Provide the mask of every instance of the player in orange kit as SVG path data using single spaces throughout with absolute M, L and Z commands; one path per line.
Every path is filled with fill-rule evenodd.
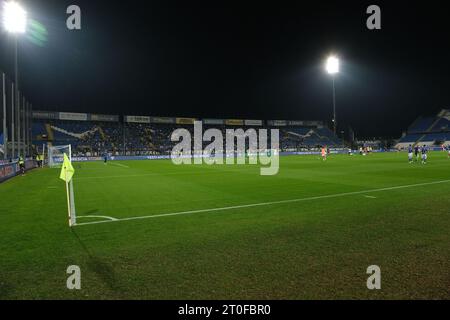
M 327 157 L 327 150 L 325 145 L 323 148 L 322 146 L 321 152 L 322 160 L 325 161 Z

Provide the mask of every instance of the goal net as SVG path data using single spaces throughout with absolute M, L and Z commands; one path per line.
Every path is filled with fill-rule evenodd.
M 61 167 L 62 164 L 64 159 L 64 153 L 68 156 L 69 160 L 72 160 L 71 155 L 71 145 L 62 145 L 60 146 L 48 146 L 48 166 L 51 167 Z

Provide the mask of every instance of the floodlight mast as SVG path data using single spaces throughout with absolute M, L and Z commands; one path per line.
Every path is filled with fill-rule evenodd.
M 325 66 L 327 73 L 331 75 L 332 79 L 333 100 L 333 131 L 336 135 L 337 120 L 336 122 L 336 114 L 335 83 L 335 76 L 339 71 L 339 60 L 338 58 L 334 56 L 330 56 L 327 60 Z
M 15 111 L 20 115 L 20 107 L 19 86 L 18 63 L 18 35 L 26 32 L 27 18 L 27 13 L 18 2 L 14 1 L 5 1 L 3 4 L 3 25 L 5 30 L 10 33 L 14 36 L 14 64 L 15 80 L 14 93 L 15 110 L 13 109 L 12 111 L 13 115 Z M 17 141 L 17 156 L 20 156 L 20 141 Z M 20 119 L 18 116 L 18 125 L 17 129 L 20 133 Z M 23 153 L 25 153 L 25 147 L 23 144 Z M 12 158 L 15 156 L 13 151 Z M 14 137 L 14 132 L 12 132 L 12 136 Z M 24 154 L 22 156 L 26 157 Z

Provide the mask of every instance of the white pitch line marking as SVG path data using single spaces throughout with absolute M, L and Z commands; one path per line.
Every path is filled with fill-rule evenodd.
M 113 217 L 108 216 L 94 215 L 89 215 L 85 216 L 77 216 L 77 220 L 79 218 L 102 218 L 107 219 L 111 221 L 117 221 L 117 219 Z
M 364 197 L 373 199 L 378 198 L 374 196 L 364 195 Z
M 109 162 L 109 164 L 110 164 L 126 168 L 131 168 L 129 166 L 119 163 Z
M 424 186 L 430 185 L 441 184 L 450 182 L 450 178 L 449 180 L 444 180 L 432 182 L 397 186 L 375 189 L 334 194 L 301 198 L 284 200 L 268 202 L 254 203 L 250 204 L 206 209 L 194 210 L 170 213 L 124 218 L 118 218 L 114 220 L 98 221 L 88 222 L 76 224 L 76 226 L 114 222 L 145 219 L 172 216 L 206 212 L 221 211 L 251 207 L 266 206 L 270 205 L 290 203 L 323 199 L 328 198 L 332 198 L 355 195 L 367 193 L 386 191 L 408 188 Z

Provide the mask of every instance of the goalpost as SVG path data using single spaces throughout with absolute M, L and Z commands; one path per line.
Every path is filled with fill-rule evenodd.
M 47 155 L 47 162 L 49 167 L 53 168 L 57 167 L 61 167 L 62 164 L 64 159 L 64 153 L 67 155 L 70 161 L 72 160 L 71 155 L 71 145 L 62 145 L 58 146 L 48 146 Z
M 57 168 L 62 166 L 64 159 L 64 155 L 65 153 L 72 163 L 71 150 L 71 145 L 61 145 L 59 146 L 48 146 L 48 166 L 51 168 Z M 68 206 L 69 226 L 73 226 L 76 225 L 76 215 L 74 195 L 73 178 L 67 183 L 66 181 L 67 196 Z

